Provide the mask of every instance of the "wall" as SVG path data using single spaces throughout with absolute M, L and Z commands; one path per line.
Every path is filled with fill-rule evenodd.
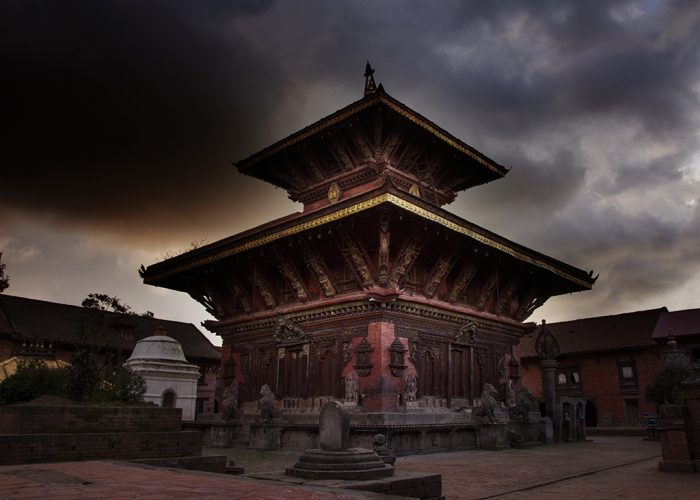
M 581 379 L 581 389 L 585 399 L 595 404 L 598 427 L 605 426 L 626 427 L 625 400 L 637 400 L 640 417 L 639 425 L 641 426 L 641 413 L 657 411 L 655 404 L 647 401 L 645 397 L 645 390 L 653 374 L 661 365 L 661 360 L 656 349 L 651 347 L 632 352 L 628 351 L 613 352 L 561 357 L 560 366 L 574 364 L 578 366 Z M 542 385 L 538 359 L 534 359 L 521 360 L 520 376 L 522 385 L 528 388 L 537 398 L 542 398 Z M 629 359 L 630 354 L 634 360 L 637 376 L 637 391 L 623 391 L 620 386 L 618 360 Z M 610 415 L 609 421 L 603 416 Z
M 0 406 L 0 464 L 13 464 L 71 460 L 148 458 L 165 457 L 198 456 L 201 452 L 202 440 L 201 433 L 194 431 L 181 431 L 180 409 L 167 409 L 154 407 L 34 406 Z
M 181 430 L 181 412 L 178 408 L 136 407 L 70 406 L 71 407 L 42 406 L 9 405 L 0 407 L 0 434 L 30 434 L 112 432 L 147 432 L 151 431 L 172 432 Z

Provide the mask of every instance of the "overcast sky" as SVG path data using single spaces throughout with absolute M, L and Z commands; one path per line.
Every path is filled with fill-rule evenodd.
M 238 174 L 230 164 L 362 97 L 364 61 L 370 60 L 388 93 L 511 170 L 504 179 L 464 192 L 447 210 L 534 249 L 601 275 L 593 290 L 551 300 L 530 318 L 553 321 L 665 306 L 673 310 L 700 306 L 700 4 L 696 1 L 355 1 L 59 1 L 0 0 L 0 121 L 0 246 L 11 282 L 5 293 L 76 304 L 92 291 L 116 295 L 138 311 L 151 310 L 158 316 L 198 324 L 210 316 L 189 296 L 143 285 L 136 271 L 203 239 L 210 242 L 301 209 L 281 190 Z

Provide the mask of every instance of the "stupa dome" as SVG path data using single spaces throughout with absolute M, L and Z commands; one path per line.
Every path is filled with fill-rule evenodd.
M 137 342 L 131 355 L 128 361 L 144 360 L 153 361 L 166 361 L 187 362 L 180 342 L 166 335 L 164 327 L 158 327 L 154 335 L 143 339 Z

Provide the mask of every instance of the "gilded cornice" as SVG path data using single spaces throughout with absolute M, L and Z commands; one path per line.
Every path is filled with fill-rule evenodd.
M 505 176 L 507 170 L 453 136 L 438 127 L 426 118 L 415 112 L 399 101 L 383 93 L 378 93 L 353 103 L 323 119 L 239 162 L 235 165 L 245 174 L 254 165 L 271 157 L 278 153 L 303 141 L 308 138 L 353 116 L 362 111 L 379 103 L 383 104 L 428 132 L 446 144 L 479 163 L 500 176 Z
M 512 256 L 517 259 L 554 273 L 554 274 L 588 289 L 592 288 L 591 282 L 560 269 L 556 266 L 536 257 L 514 248 L 441 215 L 402 198 L 392 193 L 386 192 L 332 212 L 321 215 L 269 234 L 239 244 L 232 247 L 168 269 L 160 272 L 154 272 L 144 280 L 148 283 L 153 283 L 163 278 L 204 265 L 213 263 L 234 255 L 265 245 L 283 238 L 301 233 L 373 208 L 382 204 L 389 204 L 399 207 L 424 219 L 430 221 Z

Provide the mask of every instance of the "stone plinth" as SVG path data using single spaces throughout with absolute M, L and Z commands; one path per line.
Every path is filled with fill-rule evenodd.
M 688 412 L 686 406 L 674 405 L 662 405 L 660 408 L 658 429 L 660 434 L 662 453 L 662 459 L 659 463 L 659 470 L 663 471 L 678 472 L 693 472 L 694 468 L 687 430 L 688 416 Z
M 286 475 L 308 479 L 326 479 L 363 480 L 387 477 L 393 474 L 393 467 L 385 463 L 375 451 L 363 448 L 348 448 L 350 441 L 350 415 L 343 405 L 335 401 L 327 402 L 321 411 L 319 419 L 319 433 L 320 449 L 308 449 L 294 466 L 286 470 Z
M 361 448 L 354 448 L 341 451 L 330 451 L 321 449 L 307 450 L 293 467 L 286 470 L 286 475 L 308 479 L 333 479 L 356 480 L 374 479 L 392 476 L 394 470 L 392 466 L 386 464 L 374 451 Z

